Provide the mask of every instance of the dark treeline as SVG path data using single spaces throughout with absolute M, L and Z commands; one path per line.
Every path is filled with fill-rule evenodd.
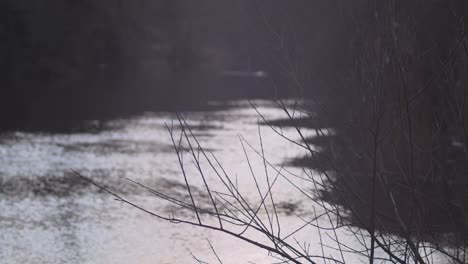
M 2 80 L 0 99 L 0 129 L 67 130 L 77 121 L 89 119 L 102 119 L 149 110 L 171 110 L 196 107 L 211 99 L 258 98 L 270 98 L 312 93 L 310 89 L 297 90 L 281 70 L 291 58 L 303 72 L 301 79 L 313 68 L 313 83 L 335 80 L 342 75 L 342 69 L 349 60 L 341 45 L 347 45 L 341 26 L 343 22 L 336 3 L 320 1 L 216 1 L 212 0 L 194 1 L 151 0 L 134 2 L 128 1 L 96 1 L 80 0 L 50 1 L 45 4 L 30 0 L 5 0 L 0 5 L 0 49 Z M 241 74 L 254 73 L 261 70 L 274 79 Z M 299 38 L 291 41 L 294 34 Z
M 23 128 L 30 129 L 42 128 L 49 129 L 67 127 L 75 120 L 107 117 L 117 110 L 124 113 L 149 103 L 144 98 L 153 98 L 157 102 L 160 95 L 168 93 L 171 88 L 161 85 L 173 66 L 167 58 L 176 53 L 172 48 L 175 36 L 180 29 L 178 15 L 175 4 L 170 1 L 148 1 L 130 4 L 125 1 L 48 1 L 47 4 L 26 0 L 24 1 L 4 1 L 0 4 L 1 46 L 0 51 L 2 76 L 4 76 L 0 98 L 0 127 L 8 129 Z M 151 87 L 149 83 L 154 83 L 156 87 Z
M 14 1 L 7 0 L 0 3 L 0 70 L 3 76 L 0 97 L 0 129 L 33 129 L 56 130 L 69 129 L 75 121 L 90 119 L 101 119 L 148 110 L 166 110 L 195 106 L 208 99 L 225 98 L 243 96 L 242 92 L 226 89 L 221 90 L 216 86 L 224 82 L 237 82 L 239 78 L 221 80 L 223 70 L 244 70 L 243 65 L 236 66 L 243 48 L 239 47 L 241 36 L 239 21 L 242 21 L 242 6 L 234 3 L 225 5 L 214 1 L 202 1 L 195 3 L 188 1 L 156 0 L 150 1 L 92 1 L 82 0 L 50 1 L 44 3 L 28 0 Z
M 355 98 L 364 78 L 359 70 L 371 68 L 362 67 L 363 58 L 369 57 L 370 43 L 384 41 L 378 52 L 391 52 L 389 39 L 390 29 L 378 24 L 374 16 L 393 10 L 399 16 L 394 23 L 401 44 L 421 54 L 420 68 L 411 70 L 414 75 L 413 81 L 422 83 L 434 72 L 428 65 L 436 68 L 456 44 L 462 29 L 460 18 L 466 17 L 466 3 L 460 0 L 427 2 L 413 1 L 406 3 L 394 1 L 394 8 L 369 1 L 352 2 L 313 0 L 218 1 L 214 0 L 190 1 L 153 0 L 133 2 L 129 1 L 53 0 L 45 4 L 30 0 L 8 0 L 0 2 L 0 68 L 2 75 L 0 98 L 0 129 L 46 128 L 50 126 L 68 127 L 73 120 L 98 119 L 142 111 L 196 106 L 208 99 L 248 97 L 309 96 L 329 98 L 337 105 L 347 104 L 350 98 Z M 226 71 L 252 71 L 265 70 L 270 78 L 251 78 L 225 74 Z M 394 85 L 395 76 L 387 75 L 385 82 L 389 86 Z M 330 111 L 341 113 L 339 108 L 328 107 Z

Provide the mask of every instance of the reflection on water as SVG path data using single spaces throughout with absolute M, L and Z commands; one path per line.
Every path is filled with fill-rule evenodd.
M 116 201 L 109 195 L 77 177 L 69 169 L 73 169 L 150 210 L 156 211 L 163 215 L 187 215 L 191 212 L 177 211 L 171 206 L 126 180 L 128 178 L 182 200 L 189 199 L 166 125 L 179 129 L 175 122 L 176 116 L 171 113 L 148 113 L 134 118 L 111 121 L 103 125 L 104 129 L 96 133 L 55 134 L 21 133 L 6 134 L 0 137 L 0 231 L 0 259 L 6 263 L 195 263 L 192 254 L 207 262 L 216 263 L 216 259 L 205 239 L 210 239 L 224 263 L 270 263 L 276 261 L 265 252 L 226 235 L 190 226 L 165 223 Z M 249 176 L 250 172 L 239 141 L 239 134 L 254 146 L 259 146 L 258 132 L 261 119 L 247 102 L 233 102 L 223 110 L 186 113 L 189 126 L 205 148 L 214 152 L 229 174 L 238 179 L 238 188 L 245 194 L 247 200 L 256 201 L 257 191 Z M 317 208 L 281 176 L 273 189 L 284 235 L 304 225 L 304 221 L 322 213 L 323 209 Z M 303 150 L 282 138 L 264 125 L 261 131 L 266 158 L 274 165 L 289 164 L 291 159 L 304 155 Z M 334 239 L 330 236 L 319 236 L 315 227 L 311 226 L 293 235 L 296 240 L 310 242 L 311 254 L 322 255 L 320 243 L 326 244 Z M 255 102 L 266 118 L 280 120 L 286 117 L 284 113 L 267 102 Z M 305 190 L 311 190 L 310 182 L 299 180 L 304 171 L 300 168 L 284 167 L 284 174 Z M 202 207 L 210 205 L 201 183 L 193 181 L 192 191 Z M 248 150 L 254 172 L 260 175 L 264 172 L 264 163 Z M 299 138 L 294 129 L 283 127 L 282 132 L 294 139 Z M 351 264 L 359 260 L 350 255 L 345 258 Z M 325 254 L 330 255 L 336 253 L 333 249 L 325 248 Z M 208 181 L 215 182 L 215 176 L 207 175 Z M 306 130 L 306 136 L 314 136 L 314 131 Z M 350 235 L 339 231 L 344 240 Z M 188 174 L 195 175 L 195 170 L 187 169 Z
M 204 238 L 209 238 L 222 256 L 227 260 L 248 260 L 260 263 L 270 260 L 267 253 L 223 235 L 187 226 L 164 223 L 115 201 L 108 195 L 73 175 L 69 169 L 78 171 L 122 194 L 137 200 L 148 208 L 169 214 L 172 208 L 126 180 L 128 178 L 183 199 L 187 194 L 165 124 L 180 128 L 172 123 L 176 116 L 171 113 L 148 113 L 138 117 L 107 122 L 101 132 L 66 134 L 14 133 L 1 136 L 0 147 L 0 256 L 3 263 L 193 263 L 191 253 L 207 261 L 214 257 Z M 254 144 L 258 143 L 258 117 L 247 102 L 233 102 L 228 109 L 214 111 L 186 113 L 190 127 L 203 145 L 217 155 L 228 171 L 239 176 L 240 189 L 255 194 L 248 183 L 242 184 L 242 175 L 248 171 L 239 142 L 238 133 Z M 284 158 L 295 156 L 299 150 L 290 146 L 278 136 L 263 129 L 267 156 L 273 164 L 281 163 Z M 284 181 L 283 188 L 278 189 L 278 210 L 285 218 L 301 211 L 300 197 L 292 195 L 292 190 Z M 256 102 L 261 105 L 260 110 L 267 116 L 273 118 L 283 117 L 281 111 L 264 102 Z M 253 164 L 263 171 L 262 163 Z M 197 190 L 195 185 L 193 191 L 197 196 Z

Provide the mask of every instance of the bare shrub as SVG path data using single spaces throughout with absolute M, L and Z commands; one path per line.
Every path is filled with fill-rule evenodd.
M 258 196 L 258 201 L 249 201 L 238 187 L 235 178 L 226 171 L 215 155 L 204 149 L 192 132 L 183 116 L 177 116 L 181 131 L 177 135 L 172 125 L 168 127 L 183 176 L 189 199 L 180 199 L 133 182 L 156 196 L 193 213 L 193 217 L 165 216 L 145 209 L 106 189 L 119 200 L 165 221 L 192 225 L 225 233 L 266 250 L 278 258 L 280 262 L 305 263 L 344 263 L 348 254 L 368 259 L 369 263 L 435 263 L 434 256 L 443 257 L 450 263 L 466 263 L 467 243 L 465 208 L 467 180 L 466 147 L 468 136 L 466 129 L 467 70 L 468 60 L 466 29 L 467 4 L 462 1 L 434 1 L 393 2 L 359 1 L 349 4 L 343 3 L 344 17 L 351 31 L 349 42 L 342 45 L 353 54 L 353 65 L 346 86 L 332 89 L 298 107 L 289 107 L 279 99 L 277 104 L 287 116 L 284 125 L 291 125 L 297 131 L 297 138 L 286 137 L 278 124 L 266 119 L 254 105 L 263 123 L 292 144 L 300 146 L 308 153 L 302 160 L 297 160 L 305 176 L 288 174 L 284 167 L 271 164 L 265 156 L 261 133 L 259 133 L 260 149 L 240 137 L 246 160 L 251 165 L 246 149 L 253 150 L 264 164 L 264 175 L 251 174 Z M 283 232 L 273 187 L 280 177 L 288 180 L 305 199 L 321 212 L 311 211 L 303 226 L 289 233 Z M 320 254 L 311 253 L 306 241 L 296 241 L 294 235 L 311 227 L 315 228 L 320 241 Z M 294 65 L 286 63 L 281 67 L 287 71 L 289 80 L 299 91 L 307 88 L 307 81 Z M 205 188 L 204 196 L 193 196 L 190 183 L 196 175 L 189 175 L 184 157 L 188 156 Z M 214 173 L 222 188 L 213 189 L 207 173 Z M 304 132 L 304 127 L 316 129 L 316 137 L 308 138 Z M 297 185 L 291 177 L 302 180 L 303 185 Z M 331 249 L 336 253 L 330 256 L 324 252 Z M 286 56 L 289 61 L 295 61 L 293 57 Z M 273 33 L 283 39 L 283 34 Z M 317 152 L 315 146 L 320 146 L 321 150 Z

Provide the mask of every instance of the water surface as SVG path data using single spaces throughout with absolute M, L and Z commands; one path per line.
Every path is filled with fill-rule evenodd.
M 167 223 L 115 200 L 109 195 L 79 178 L 69 170 L 73 169 L 147 208 L 166 216 L 173 214 L 190 218 L 190 212 L 174 211 L 174 207 L 132 184 L 125 179 L 131 179 L 163 192 L 185 199 L 187 194 L 177 157 L 174 152 L 166 125 L 173 126 L 176 133 L 180 130 L 174 113 L 147 113 L 133 118 L 116 120 L 106 123 L 103 130 L 97 132 L 66 134 L 15 133 L 5 134 L 0 137 L 0 256 L 2 263 L 164 263 L 196 263 L 195 257 L 211 263 L 217 262 L 207 240 L 211 242 L 224 263 L 271 263 L 277 261 L 266 252 L 229 236 L 187 225 Z M 233 102 L 228 109 L 213 111 L 184 113 L 192 130 L 204 148 L 214 153 L 248 199 L 254 202 L 258 197 L 240 141 L 240 136 L 259 150 L 259 128 L 261 133 L 266 159 L 278 168 L 296 157 L 304 155 L 303 150 L 287 141 L 265 126 L 259 127 L 260 118 L 254 109 L 246 102 Z M 322 211 L 292 186 L 285 178 L 280 177 L 273 190 L 284 234 L 304 225 L 304 219 L 309 219 Z M 312 226 L 290 237 L 309 244 L 311 253 L 322 255 L 320 244 L 330 242 L 330 236 L 318 233 L 316 228 Z M 270 119 L 281 119 L 286 117 L 282 110 L 267 102 L 256 101 L 259 111 Z M 297 181 L 297 176 L 304 175 L 302 169 L 285 166 L 283 174 L 313 195 L 313 189 L 307 181 Z M 194 168 L 187 165 L 194 194 L 203 201 L 203 187 Z M 265 174 L 263 161 L 255 152 L 247 148 L 253 171 L 260 177 Z M 222 190 L 214 174 L 206 173 L 213 190 Z M 283 128 L 284 133 L 294 139 L 300 138 L 293 129 Z M 333 255 L 340 258 L 333 249 L 325 249 L 328 256 Z M 353 240 L 348 235 L 339 231 L 344 240 Z M 349 255 L 346 260 L 351 263 L 358 260 Z M 270 166 L 267 173 L 275 174 Z M 314 132 L 305 130 L 311 136 Z M 253 239 L 263 239 L 254 235 Z

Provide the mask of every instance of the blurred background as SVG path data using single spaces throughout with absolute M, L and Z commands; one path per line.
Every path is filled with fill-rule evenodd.
M 180 1 L 161 0 L 132 2 L 128 1 L 50 1 L 46 3 L 24 0 L 14 1 L 6 0 L 1 2 L 0 15 L 1 35 L 0 50 L 2 81 L 0 109 L 0 128 L 4 130 L 16 129 L 65 131 L 76 126 L 76 120 L 99 120 L 151 110 L 165 110 L 200 107 L 209 100 L 224 99 L 289 97 L 298 95 L 297 91 L 279 82 L 275 84 L 268 82 L 266 77 L 282 67 L 276 60 L 278 52 L 283 52 L 285 46 L 296 55 L 307 55 L 309 49 L 315 51 L 307 58 L 303 56 L 303 62 L 314 63 L 317 69 L 314 78 L 318 82 L 317 76 L 326 77 L 317 71 L 326 73 L 329 81 L 340 75 L 332 73 L 345 65 L 346 55 L 338 46 L 338 38 L 345 37 L 337 33 L 339 24 L 337 4 L 320 3 L 316 1 L 299 1 L 293 4 L 282 1 Z M 295 42 L 289 42 L 291 33 L 298 38 Z M 307 43 L 301 40 L 307 35 Z

